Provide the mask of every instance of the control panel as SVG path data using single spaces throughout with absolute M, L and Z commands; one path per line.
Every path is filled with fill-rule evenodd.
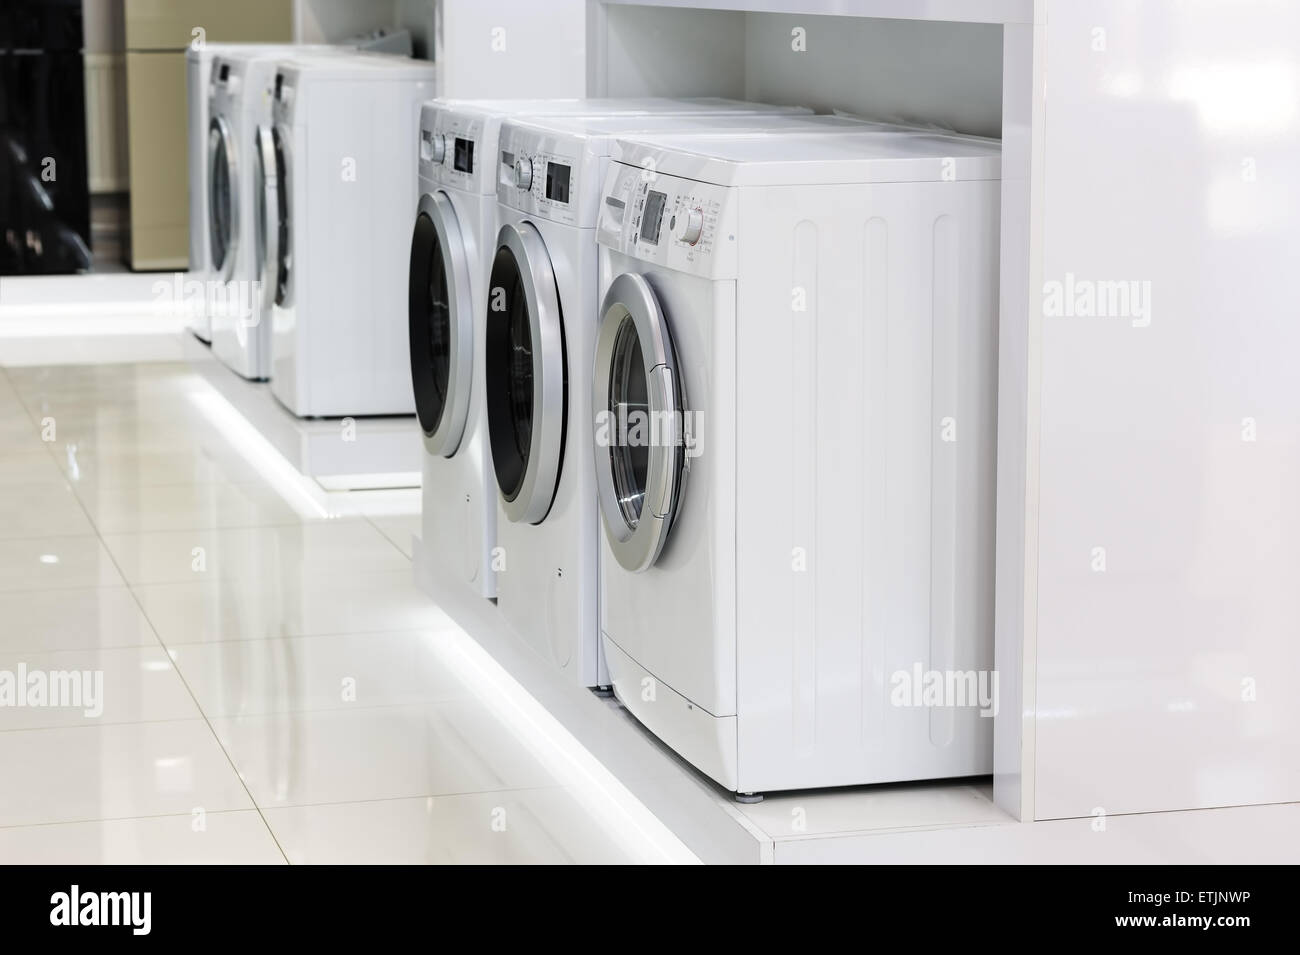
M 504 123 L 496 159 L 498 200 L 505 205 L 531 215 L 582 228 L 592 228 L 596 225 L 597 190 L 608 162 L 602 150 L 591 148 L 588 137 L 582 135 L 547 132 L 541 127 Z
M 499 157 L 498 197 L 507 205 L 570 224 L 578 225 L 578 212 L 575 206 L 576 191 L 580 180 L 580 170 L 576 169 L 572 158 L 542 151 L 520 154 L 503 147 Z
M 418 149 L 419 175 L 438 183 L 467 191 L 491 194 L 495 192 L 494 169 L 483 145 L 488 121 L 482 115 L 460 112 L 439 104 L 427 104 L 422 108 Z
M 605 180 L 597 227 L 597 243 L 643 260 L 700 275 L 720 278 L 735 266 L 735 238 L 734 190 L 711 184 L 660 174 L 641 167 L 611 161 Z

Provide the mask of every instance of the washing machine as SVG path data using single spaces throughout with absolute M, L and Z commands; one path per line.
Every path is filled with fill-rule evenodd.
M 194 279 L 205 283 L 210 277 L 209 238 L 209 202 L 208 180 L 210 119 L 209 103 L 212 92 L 212 66 L 216 58 L 225 55 L 236 56 L 252 51 L 284 55 L 335 48 L 327 45 L 280 44 L 204 43 L 198 46 L 191 45 L 186 51 L 188 112 L 187 117 L 189 202 L 189 271 Z M 337 48 L 368 49 L 410 55 L 412 41 L 408 31 L 379 30 L 341 42 Z M 206 343 L 211 341 L 211 326 L 206 309 L 196 308 L 190 312 L 190 329 L 195 336 Z
M 210 199 L 208 189 L 208 138 L 210 125 L 209 102 L 211 91 L 212 63 L 217 56 L 240 50 L 245 44 L 205 44 L 197 48 L 192 46 L 186 51 L 188 112 L 187 117 L 189 203 L 189 272 L 194 279 L 204 283 L 209 279 L 208 204 Z M 189 314 L 189 326 L 192 333 L 205 343 L 211 342 L 211 328 L 206 308 L 192 308 Z
M 800 115 L 711 115 L 660 117 L 532 117 L 503 124 L 499 142 L 498 231 L 494 247 L 485 308 L 484 367 L 488 444 L 498 498 L 497 597 L 503 617 L 535 650 L 588 687 L 609 685 L 596 624 L 598 523 L 591 436 L 589 378 L 595 343 L 597 296 L 595 228 L 604 172 L 615 136 L 637 129 L 753 130 L 789 126 L 841 131 L 849 119 Z
M 731 116 L 810 115 L 806 109 L 719 99 L 628 98 L 577 100 L 433 100 L 422 107 L 419 146 L 419 196 L 411 245 L 409 277 L 409 330 L 411 369 L 416 409 L 425 443 L 420 571 L 431 591 L 443 585 L 468 586 L 473 593 L 489 598 L 496 595 L 494 559 L 497 519 L 496 487 L 488 452 L 482 365 L 485 297 L 497 230 L 498 136 L 506 118 L 538 116 L 608 116 L 723 115 Z
M 716 783 L 738 794 L 984 774 L 992 772 L 994 526 L 1000 146 L 995 140 L 875 131 L 826 136 L 635 136 L 619 142 L 596 205 L 600 287 L 587 409 L 602 530 L 599 561 L 601 644 L 616 696 L 641 723 Z
M 416 166 L 421 104 L 435 94 L 435 68 L 431 63 L 367 52 L 282 61 L 272 84 L 272 124 L 264 140 L 261 206 L 267 240 L 267 284 L 273 284 L 271 311 L 271 391 L 283 405 L 298 416 L 331 417 L 414 413 L 407 338 L 408 224 L 417 199 Z
M 201 306 L 214 355 L 235 372 L 248 379 L 263 380 L 270 374 L 269 326 L 264 318 L 269 311 L 271 288 L 264 275 L 265 235 L 258 227 L 263 140 L 270 123 L 272 86 L 279 61 L 287 56 L 347 55 L 338 48 L 296 48 L 270 45 L 229 46 L 212 61 L 207 140 L 207 201 L 205 207 L 208 255 L 204 300 Z

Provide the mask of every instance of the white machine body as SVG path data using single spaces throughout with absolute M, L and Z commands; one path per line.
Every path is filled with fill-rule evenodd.
M 267 221 L 268 260 L 274 261 L 275 286 L 271 311 L 273 394 L 296 415 L 322 417 L 409 414 L 414 411 L 407 340 L 408 225 L 417 194 L 416 143 L 421 103 L 435 94 L 433 64 L 377 54 L 355 53 L 351 55 L 285 60 L 277 70 L 272 93 L 271 158 L 267 165 L 262 201 Z
M 596 445 L 596 468 L 601 517 L 600 622 L 605 662 L 618 697 L 643 725 L 729 791 L 754 792 L 984 774 L 992 767 L 993 594 L 999 143 L 958 137 L 874 131 L 830 136 L 636 136 L 620 142 L 597 205 L 601 303 L 591 399 L 599 412 L 627 402 L 681 424 L 642 452 L 627 441 Z M 935 679 L 962 698 L 929 695 Z

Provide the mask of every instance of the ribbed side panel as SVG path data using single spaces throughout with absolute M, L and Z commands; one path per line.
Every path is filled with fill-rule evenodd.
M 958 450 L 962 436 L 963 410 L 975 415 L 976 409 L 957 408 L 959 391 L 958 276 L 957 232 L 955 219 L 947 215 L 937 218 L 933 230 L 931 309 L 931 352 L 930 531 L 930 668 L 945 673 L 954 669 L 956 647 L 957 539 Z M 952 744 L 954 734 L 955 710 L 950 706 L 930 710 L 930 742 L 938 747 Z
M 88 180 L 91 194 L 125 191 L 128 187 L 125 56 L 121 54 L 85 54 L 84 59 L 84 72 L 87 138 Z
M 818 227 L 808 220 L 797 222 L 794 232 L 793 286 L 791 292 L 790 364 L 793 403 L 792 416 L 796 425 L 790 462 L 793 474 L 793 524 L 795 539 L 792 561 L 793 615 L 795 631 L 792 635 L 792 732 L 795 751 L 811 751 L 816 742 L 817 674 L 817 464 L 816 438 L 818 371 Z
M 891 631 L 889 568 L 881 543 L 888 533 L 887 440 L 890 413 L 889 364 L 891 291 L 889 281 L 889 228 L 884 218 L 874 217 L 865 224 L 863 243 L 862 380 L 863 514 L 861 552 L 864 556 L 864 572 L 861 587 L 862 600 L 861 675 L 861 717 L 862 745 L 877 748 L 885 742 L 885 708 L 888 703 L 887 636 Z

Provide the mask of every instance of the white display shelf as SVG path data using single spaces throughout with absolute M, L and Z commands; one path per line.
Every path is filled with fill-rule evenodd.
M 292 414 L 273 396 L 269 383 L 248 381 L 231 371 L 214 356 L 209 348 L 187 331 L 183 333 L 182 351 L 187 361 L 299 472 L 331 490 L 388 487 L 406 487 L 419 485 L 423 448 L 415 416 L 360 417 L 353 419 L 303 419 Z
M 509 628 L 493 602 L 435 585 L 419 538 L 411 541 L 416 582 L 505 673 L 505 683 L 495 687 L 502 708 L 533 721 L 532 728 L 549 736 L 553 747 L 570 752 L 576 766 L 588 765 L 573 749 L 576 744 L 602 768 L 586 781 L 617 799 L 630 796 L 657 818 L 702 862 L 715 864 L 898 863 L 994 864 L 1025 863 L 1187 864 L 1208 858 L 1240 864 L 1289 862 L 1293 844 L 1275 836 L 1300 827 L 1300 805 L 1249 806 L 1227 809 L 1116 815 L 1098 829 L 1095 817 L 1021 823 L 995 805 L 989 777 L 771 794 L 758 805 L 742 805 L 680 759 L 639 724 L 614 699 L 602 699 L 563 676 Z M 538 722 L 532 711 L 536 703 L 549 715 Z
M 824 15 L 911 20 L 1006 24 L 1035 22 L 1035 0 L 602 0 L 607 5 L 628 5 L 742 12 L 760 12 L 808 15 Z

